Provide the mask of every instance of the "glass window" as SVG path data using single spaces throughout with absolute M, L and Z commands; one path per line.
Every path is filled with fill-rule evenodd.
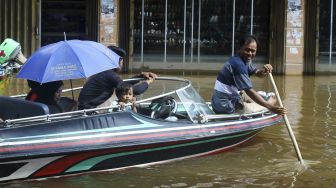
M 186 89 L 177 91 L 177 95 L 178 95 L 183 105 L 187 112 L 189 117 L 192 121 L 196 123 L 200 115 L 210 115 L 214 114 L 214 113 L 205 102 L 204 100 L 192 86 L 187 88 Z
M 88 35 L 86 31 L 86 0 L 73 0 L 69 1 L 65 0 L 54 1 L 50 0 L 43 0 L 42 3 L 42 7 L 41 12 L 42 16 L 41 27 L 41 45 L 43 46 L 47 44 L 64 40 L 64 32 L 66 33 L 67 39 L 87 39 Z
M 184 43 L 183 45 L 184 35 L 184 11 L 185 9 L 184 0 L 168 0 L 167 11 L 168 9 L 167 16 L 167 62 L 182 62 Z M 190 14 L 186 14 L 186 27 L 190 27 L 190 24 L 187 25 L 187 23 L 190 23 Z
M 238 50 L 239 46 L 239 39 L 242 37 L 251 33 L 251 0 L 236 0 L 235 17 L 235 51 Z
M 232 29 L 233 1 L 212 0 L 210 1 L 203 1 L 202 7 L 201 18 L 201 22 L 200 47 L 200 51 L 201 55 L 231 55 L 232 43 Z M 198 28 L 198 21 L 195 27 Z M 198 19 L 198 13 L 197 16 Z
M 333 6 L 332 23 L 332 50 L 331 48 L 332 59 L 330 63 L 332 63 L 336 64 L 336 3 L 334 0 L 333 2 Z
M 320 1 L 319 28 L 319 63 L 323 64 L 327 64 L 336 63 L 336 57 L 335 59 L 336 53 L 336 26 L 335 22 L 336 16 L 334 11 L 336 7 L 335 2 L 332 1 L 334 0 L 329 0 L 325 1 Z M 333 3 L 333 10 L 331 7 Z M 332 28 L 331 26 L 332 23 Z
M 258 48 L 257 56 L 261 57 L 259 56 L 269 57 L 269 49 L 270 31 L 270 1 L 268 0 L 256 0 L 254 1 L 253 20 L 253 34 L 255 34 L 261 44 Z
M 156 61 L 163 62 L 164 46 L 165 9 L 165 0 L 144 0 L 144 20 L 143 43 L 143 47 L 144 61 Z M 142 0 L 135 0 L 134 13 L 134 52 L 136 60 L 140 61 L 142 33 Z
M 270 0 L 167 0 L 167 39 L 165 42 L 165 12 L 166 0 L 134 0 L 134 41 L 134 60 L 139 62 L 141 53 L 141 14 L 142 2 L 144 2 L 144 36 L 143 40 L 144 48 L 143 52 L 144 56 L 144 61 L 152 61 L 163 62 L 166 41 L 166 58 L 167 62 L 181 63 L 184 59 L 186 63 L 193 62 L 208 63 L 223 63 L 237 50 L 232 48 L 234 43 L 235 48 L 239 46 L 238 44 L 239 38 L 252 32 L 256 35 L 263 45 L 258 50 L 258 57 L 267 59 L 269 52 L 269 34 L 270 12 Z M 186 20 L 186 27 L 184 32 L 184 20 Z M 184 50 L 184 36 L 186 41 Z M 251 19 L 252 10 L 253 8 L 253 16 Z

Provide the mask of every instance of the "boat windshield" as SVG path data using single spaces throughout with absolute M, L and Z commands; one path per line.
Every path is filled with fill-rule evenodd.
M 203 98 L 198 94 L 194 88 L 190 85 L 190 86 L 182 90 L 179 90 L 176 92 L 181 101 L 181 102 L 185 109 L 189 117 L 192 121 L 196 123 L 200 117 L 200 116 L 205 115 L 210 115 L 215 114 L 209 107 L 205 102 Z

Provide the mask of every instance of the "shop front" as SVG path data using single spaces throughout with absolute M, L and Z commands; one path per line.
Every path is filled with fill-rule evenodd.
M 130 25 L 131 29 L 130 42 L 131 66 L 136 67 L 164 68 L 168 66 L 172 69 L 196 69 L 203 70 L 202 66 L 209 69 L 218 70 L 227 59 L 236 52 L 239 40 L 242 36 L 250 34 L 256 35 L 262 44 L 258 50 L 258 57 L 256 61 L 262 63 L 268 62 L 270 53 L 271 27 L 271 1 L 267 0 L 182 0 L 135 0 L 131 2 L 130 11 Z
M 317 0 L 313 1 L 301 0 L 276 1 L 262 0 L 132 0 L 128 1 L 118 0 L 3 0 L 0 6 L 0 15 L 2 19 L 0 30 L 1 42 L 6 38 L 12 38 L 22 44 L 22 52 L 28 57 L 41 46 L 65 39 L 81 39 L 97 41 L 107 45 L 116 45 L 125 49 L 129 53 L 126 62 L 125 71 L 142 68 L 158 69 L 201 70 L 217 71 L 227 59 L 236 52 L 239 38 L 247 34 L 255 34 L 259 39 L 262 45 L 258 48 L 256 63 L 271 63 L 275 68 L 275 72 L 286 74 L 291 72 L 313 74 L 321 72 L 336 73 L 336 16 L 334 0 Z

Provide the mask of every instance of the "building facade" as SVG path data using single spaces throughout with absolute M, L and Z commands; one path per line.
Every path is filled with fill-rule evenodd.
M 257 54 L 256 63 L 272 63 L 277 74 L 303 74 L 336 73 L 336 61 L 335 56 L 336 46 L 334 0 L 285 0 L 281 1 L 269 0 L 126 0 L 1 0 L 0 9 L 1 22 L 0 39 L 13 38 L 22 44 L 24 54 L 28 56 L 41 46 L 65 39 L 80 39 L 97 41 L 107 45 L 117 45 L 127 50 L 128 54 L 126 61 L 125 71 L 136 69 L 186 70 L 209 71 L 216 71 L 221 68 L 225 61 L 236 52 L 239 40 L 243 35 L 254 34 L 259 38 L 261 44 Z

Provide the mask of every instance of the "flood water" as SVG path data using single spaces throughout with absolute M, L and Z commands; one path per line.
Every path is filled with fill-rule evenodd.
M 189 187 L 196 188 L 239 187 L 305 187 L 336 187 L 336 165 L 335 161 L 336 153 L 336 76 L 274 76 L 279 92 L 288 111 L 288 117 L 299 146 L 305 165 L 300 165 L 285 125 L 266 128 L 263 132 L 250 141 L 230 151 L 210 156 L 195 158 L 152 166 L 91 174 L 84 175 L 27 182 L 18 182 L 2 185 L 0 187 L 13 188 L 19 187 L 32 188 L 41 188 L 45 187 L 52 188 L 66 187 L 77 188 L 106 187 L 182 188 Z M 176 76 L 190 79 L 195 87 L 206 100 L 210 99 L 211 94 L 216 75 L 201 75 L 191 74 L 175 75 Z M 25 93 L 28 89 L 24 81 L 13 78 L 0 86 L 1 95 L 11 95 Z M 254 87 L 258 90 L 272 90 L 272 85 L 268 79 L 254 78 Z M 75 86 L 81 85 L 83 81 L 75 81 Z M 67 88 L 69 83 L 65 82 Z

